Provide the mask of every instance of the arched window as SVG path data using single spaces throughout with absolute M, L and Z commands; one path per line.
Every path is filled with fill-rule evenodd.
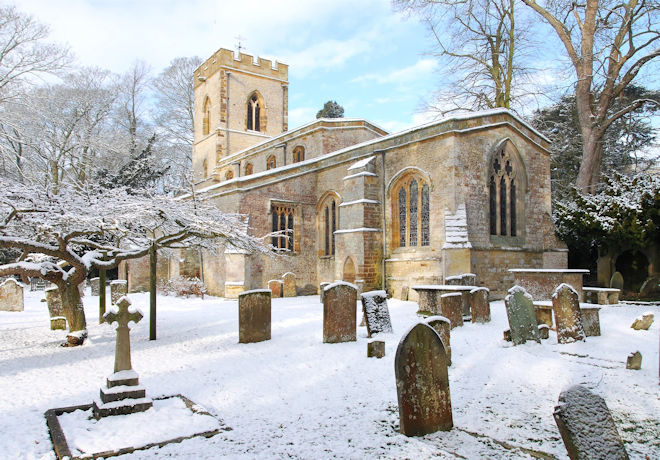
M 408 175 L 401 178 L 392 190 L 393 216 L 395 220 L 394 231 L 394 242 L 398 247 L 430 246 L 430 188 L 423 178 L 416 175 Z
M 225 173 L 225 180 L 229 180 L 233 179 L 234 176 L 233 171 L 229 170 Z
M 296 146 L 293 150 L 293 161 L 294 163 L 303 161 L 304 159 L 305 150 L 303 146 Z
M 294 217 L 295 211 L 294 207 L 285 205 L 273 205 L 271 210 L 272 218 L 272 233 L 278 233 L 278 235 L 272 237 L 272 245 L 275 249 L 285 251 L 294 251 Z
M 210 98 L 206 97 L 203 108 L 202 131 L 202 135 L 208 135 L 210 131 L 210 117 L 211 107 Z
M 260 119 L 262 104 L 258 95 L 255 91 L 249 98 L 247 104 L 247 130 L 260 131 L 260 125 L 261 127 Z
M 276 160 L 274 155 L 271 155 L 267 157 L 266 164 L 266 168 L 267 170 L 274 169 L 276 166 Z
M 339 197 L 333 192 L 329 192 L 320 202 L 318 207 L 319 217 L 319 237 L 320 249 L 319 254 L 323 256 L 335 256 L 335 232 L 338 227 L 338 211 Z
M 506 141 L 498 148 L 491 161 L 488 180 L 489 200 L 489 219 L 490 235 L 495 236 L 518 236 L 522 232 L 518 217 L 521 213 L 524 203 L 519 196 L 519 191 L 525 189 L 525 174 L 522 162 L 510 141 Z
M 252 163 L 248 162 L 245 166 L 245 176 L 253 174 L 253 167 Z

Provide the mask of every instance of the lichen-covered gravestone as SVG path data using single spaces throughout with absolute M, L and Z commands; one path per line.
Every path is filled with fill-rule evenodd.
M 380 290 L 363 293 L 360 296 L 368 334 L 368 337 L 372 337 L 373 334 L 382 333 L 393 333 L 387 302 L 387 296 L 386 291 Z
M 635 318 L 635 319 L 630 327 L 636 330 L 648 330 L 652 324 L 654 320 L 654 314 L 651 312 L 645 312 L 642 316 Z
M 66 318 L 64 314 L 63 306 L 59 290 L 56 286 L 53 286 L 45 289 L 45 295 L 50 317 L 50 324 L 51 330 L 66 330 Z
M 357 289 L 355 285 L 343 281 L 339 281 L 324 287 L 323 313 L 323 343 L 338 343 L 352 341 L 356 341 L 356 335 L 357 323 L 356 319 L 357 307 Z
M 447 357 L 447 365 L 451 367 L 452 361 L 451 356 L 450 335 L 451 325 L 450 320 L 442 316 L 433 316 L 426 319 L 425 322 L 435 330 L 439 334 L 445 348 L 446 353 Z
M 488 288 L 481 287 L 470 290 L 471 319 L 472 323 L 483 323 L 490 322 L 490 315 L 489 292 Z
M 91 295 L 94 296 L 98 296 L 100 295 L 100 291 L 99 284 L 100 286 L 100 281 L 99 277 L 94 277 L 89 280 L 90 285 L 91 289 Z
M 610 288 L 613 288 L 623 290 L 624 283 L 624 279 L 621 273 L 617 271 L 612 275 L 612 276 L 610 280 Z
M 369 342 L 368 341 L 367 352 L 367 357 L 383 358 L 385 355 L 385 341 L 374 340 Z
M 557 287 L 552 295 L 553 310 L 556 324 L 558 343 L 562 344 L 585 340 L 586 335 L 582 323 L 582 319 L 579 304 L 579 294 L 570 285 L 563 283 Z
M 127 280 L 114 280 L 110 282 L 111 304 L 116 304 L 121 297 L 127 295 Z
M 586 337 L 595 336 L 601 336 L 599 315 L 600 307 L 580 307 L 581 313 L 582 323 Z
M 426 324 L 418 323 L 406 334 L 402 338 L 397 349 L 395 359 L 395 372 L 399 410 L 400 430 L 405 436 L 421 436 L 441 430 L 446 431 L 451 430 L 453 422 L 449 386 L 446 353 L 441 338 L 433 328 Z
M 555 408 L 553 415 L 570 458 L 574 460 L 590 460 L 601 459 L 606 460 L 625 459 L 629 458 L 609 410 L 603 398 L 593 393 L 583 386 L 579 385 L 574 385 L 562 391 L 559 397 L 558 404 Z
M 272 293 L 272 298 L 278 298 L 282 297 L 283 286 L 283 282 L 280 280 L 269 280 L 268 283 L 268 287 L 269 289 Z
M 463 326 L 463 306 L 462 295 L 459 291 L 454 293 L 447 293 L 440 296 L 441 311 L 442 315 L 450 320 L 452 328 Z
M 283 297 L 296 297 L 296 277 L 294 273 L 288 272 L 282 276 L 283 280 Z
M 515 286 L 508 290 L 508 294 L 505 298 L 505 303 L 508 321 L 510 326 L 510 337 L 514 345 L 519 345 L 524 343 L 528 340 L 534 340 L 539 343 L 541 343 L 535 311 L 532 298 L 523 287 Z
M 10 311 L 15 312 L 24 311 L 24 297 L 23 286 L 14 279 L 13 278 L 9 278 L 0 284 L 0 311 Z
M 626 368 L 632 370 L 639 370 L 641 369 L 642 361 L 642 357 L 641 352 L 637 351 L 628 355 L 626 364 Z
M 251 343 L 265 341 L 271 339 L 271 290 L 266 289 L 260 290 L 252 290 L 241 293 L 238 297 L 239 329 L 239 343 Z

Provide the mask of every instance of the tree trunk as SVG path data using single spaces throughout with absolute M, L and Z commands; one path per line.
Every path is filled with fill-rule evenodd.
M 69 332 L 82 331 L 86 329 L 86 320 L 83 305 L 78 288 L 78 285 L 67 282 L 59 286 L 63 309 L 69 326 Z
M 583 193 L 592 194 L 596 192 L 596 187 L 599 182 L 601 169 L 603 150 L 601 141 L 602 137 L 592 129 L 588 129 L 582 128 L 583 138 L 583 155 L 576 183 L 576 187 Z

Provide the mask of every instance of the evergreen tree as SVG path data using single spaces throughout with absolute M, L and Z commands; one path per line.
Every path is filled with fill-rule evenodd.
M 329 101 L 324 104 L 322 109 L 317 112 L 316 117 L 317 119 L 322 118 L 344 118 L 344 108 L 335 101 Z

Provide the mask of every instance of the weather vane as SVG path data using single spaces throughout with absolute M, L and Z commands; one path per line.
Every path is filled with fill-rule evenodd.
M 237 41 L 237 45 L 236 46 L 239 53 L 246 48 L 243 45 L 243 41 L 247 40 L 246 39 L 240 35 L 238 35 L 234 37 Z

